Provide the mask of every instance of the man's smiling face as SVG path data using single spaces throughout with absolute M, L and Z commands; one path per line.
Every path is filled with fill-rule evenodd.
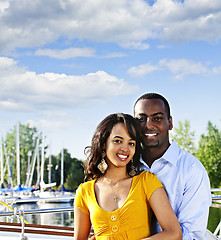
M 148 148 L 155 147 L 162 149 L 162 151 L 166 149 L 169 145 L 169 130 L 171 130 L 173 126 L 172 123 L 172 118 L 167 116 L 169 115 L 168 114 L 165 109 L 164 102 L 160 99 L 140 99 L 136 104 L 134 108 L 134 113 L 136 120 L 137 118 L 140 124 L 142 140 L 144 147 Z

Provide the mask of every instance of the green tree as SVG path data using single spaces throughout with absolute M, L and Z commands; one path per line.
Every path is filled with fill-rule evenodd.
M 61 182 L 61 152 L 55 157 L 56 156 L 52 156 L 52 165 L 54 166 L 58 165 L 58 168 L 56 172 L 54 181 L 56 182 L 56 186 L 60 186 Z M 64 182 L 67 177 L 69 173 L 70 165 L 71 167 L 72 158 L 70 154 L 67 149 L 65 149 L 63 150 L 64 166 Z M 54 174 L 55 169 L 53 172 L 53 176 Z M 46 161 L 48 162 L 48 158 Z
M 194 154 L 196 150 L 194 142 L 195 134 L 195 133 L 193 130 L 191 133 L 190 128 L 190 122 L 187 120 L 185 120 L 184 123 L 180 121 L 178 122 L 179 126 L 177 127 L 178 128 L 174 127 L 174 134 L 171 134 L 171 136 L 176 142 L 180 148 L 192 154 Z
M 221 185 L 221 136 L 221 132 L 217 129 L 215 125 L 213 125 L 209 120 L 207 128 L 207 134 L 202 134 L 200 138 L 198 152 L 197 150 L 196 156 L 202 163 L 205 167 L 208 173 L 212 187 L 220 187 Z
M 83 182 L 84 174 L 84 169 L 82 161 L 81 161 L 76 158 L 72 158 L 70 154 L 67 149 L 63 149 L 64 165 L 64 184 L 66 188 L 72 190 L 76 190 L 76 189 L 81 182 Z M 52 169 L 52 176 L 54 176 L 54 180 L 53 178 L 52 181 L 56 182 L 56 186 L 59 187 L 61 183 L 61 153 L 59 153 L 58 156 L 51 156 L 53 168 Z M 47 174 L 49 173 L 45 173 L 45 177 L 44 179 L 46 183 L 47 181 Z M 59 166 L 57 170 L 55 170 L 55 165 Z M 48 163 L 49 159 L 46 159 L 46 164 Z
M 75 158 L 71 159 L 73 160 L 70 167 L 68 176 L 66 180 L 66 187 L 75 191 L 79 185 L 79 184 L 83 182 L 84 176 L 84 169 L 82 161 L 79 160 Z

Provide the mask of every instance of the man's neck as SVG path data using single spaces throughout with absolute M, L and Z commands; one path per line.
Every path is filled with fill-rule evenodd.
M 169 144 L 166 148 L 160 149 L 157 147 L 144 147 L 143 153 L 142 155 L 142 159 L 146 162 L 149 167 L 151 167 L 154 161 L 162 157 L 169 147 L 171 145 Z

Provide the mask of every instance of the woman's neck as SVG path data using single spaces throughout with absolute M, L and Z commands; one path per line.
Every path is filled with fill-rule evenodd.
M 100 180 L 111 183 L 115 183 L 128 178 L 131 177 L 127 174 L 126 170 L 123 170 L 119 169 L 115 171 L 114 171 L 110 169 L 108 169 L 106 173 L 103 177 L 100 178 Z

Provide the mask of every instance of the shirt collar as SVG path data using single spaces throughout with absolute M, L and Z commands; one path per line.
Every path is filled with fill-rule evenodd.
M 155 160 L 159 160 L 161 159 L 166 161 L 170 163 L 175 166 L 176 166 L 178 160 L 179 154 L 179 148 L 176 142 L 174 141 L 176 140 L 172 140 L 172 142 L 169 147 L 166 151 L 161 158 Z M 149 169 L 149 166 L 145 163 L 143 159 L 141 157 L 140 161 L 145 167 Z
M 164 154 L 160 159 L 163 159 L 169 162 L 173 165 L 176 166 L 178 160 L 179 154 L 179 148 L 177 144 L 173 139 L 171 144 L 167 150 Z

